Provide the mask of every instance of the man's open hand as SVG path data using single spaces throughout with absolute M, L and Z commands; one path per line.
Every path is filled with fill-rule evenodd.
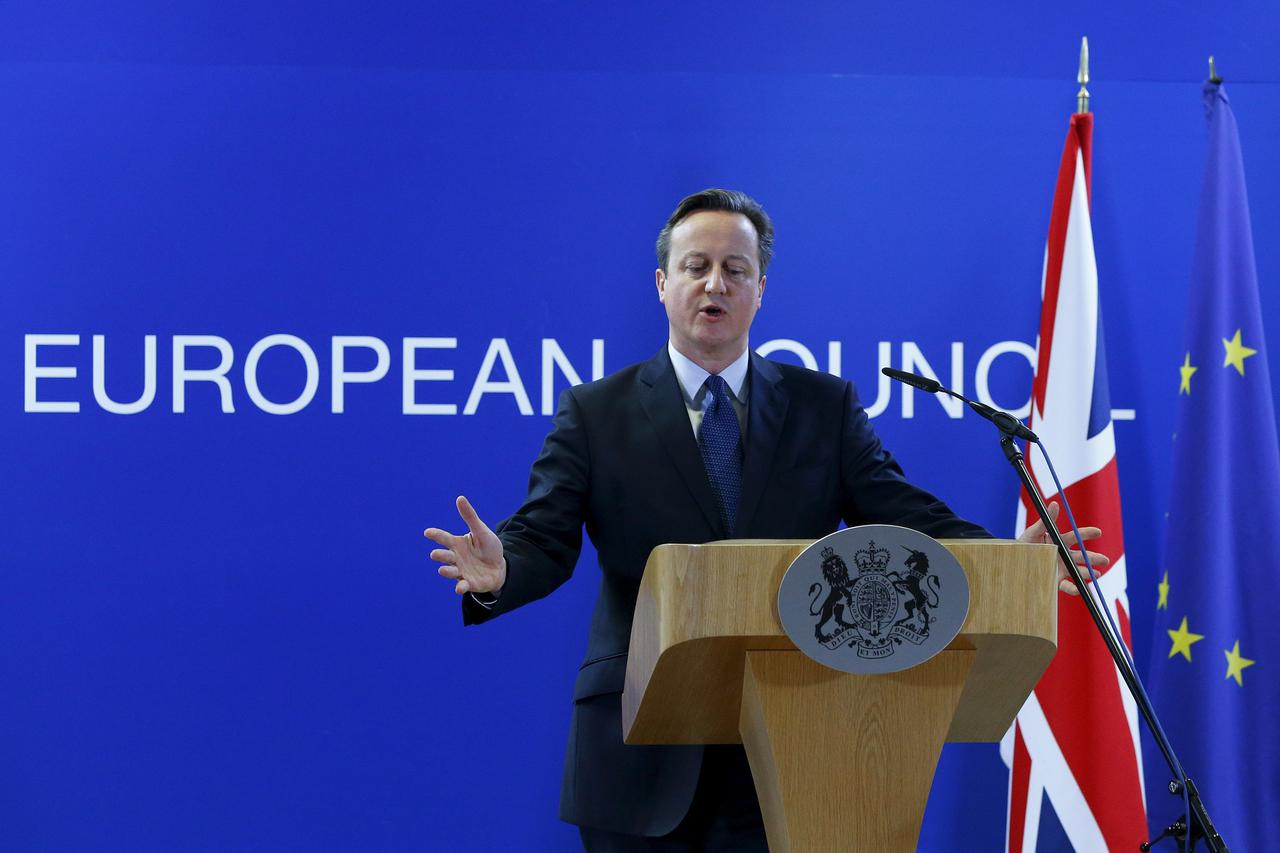
M 1024 531 L 1018 538 L 1020 542 L 1036 544 L 1051 544 L 1052 540 L 1046 530 L 1043 522 L 1038 520 Z M 1081 593 L 1071 579 L 1065 565 L 1059 559 L 1059 590 L 1077 596 Z M 1101 570 L 1111 563 L 1109 558 L 1098 552 L 1088 551 L 1088 557 L 1095 570 Z M 1081 538 L 1085 541 L 1096 539 L 1102 535 L 1102 531 L 1096 527 L 1084 527 L 1080 529 Z M 1070 546 L 1074 563 L 1083 567 L 1085 563 L 1084 556 L 1075 543 Z M 1048 516 L 1056 523 L 1060 508 L 1056 501 L 1047 505 Z M 1086 573 L 1085 580 L 1089 582 Z
M 455 535 L 436 528 L 427 528 L 423 535 L 443 547 L 431 551 L 430 558 L 441 563 L 438 572 L 441 576 L 456 581 L 455 592 L 460 595 L 470 592 L 481 593 L 497 593 L 505 584 L 507 569 L 501 541 L 480 518 L 464 496 L 458 496 L 456 503 L 458 512 L 468 529 L 467 534 Z

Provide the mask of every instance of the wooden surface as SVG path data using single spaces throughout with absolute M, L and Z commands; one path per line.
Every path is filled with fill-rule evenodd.
M 743 740 L 739 730 L 745 655 L 751 650 L 794 651 L 777 618 L 776 595 L 784 571 L 810 542 L 789 540 L 739 540 L 701 545 L 664 545 L 652 551 L 637 599 L 623 699 L 623 727 L 628 744 L 733 743 Z M 970 610 L 963 628 L 948 649 L 974 651 L 967 679 L 945 739 L 952 741 L 998 741 L 1056 651 L 1057 609 L 1056 554 L 1050 545 L 1027 545 L 1001 540 L 942 540 L 963 566 L 970 583 Z
M 969 649 L 941 652 L 922 665 L 897 673 L 872 676 L 847 675 L 825 667 L 797 651 L 751 651 L 746 654 L 740 725 L 764 818 L 771 853 L 807 853 L 811 851 L 915 851 L 933 775 L 945 737 L 977 652 Z

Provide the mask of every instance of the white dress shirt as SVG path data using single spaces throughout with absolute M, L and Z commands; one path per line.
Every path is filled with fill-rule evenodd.
M 702 420 L 704 411 L 710 399 L 704 384 L 710 373 L 677 350 L 669 340 L 668 350 L 685 402 L 695 438 Z M 750 361 L 750 346 L 741 356 L 718 374 L 726 383 L 739 422 L 740 434 L 745 435 L 749 386 L 746 380 Z

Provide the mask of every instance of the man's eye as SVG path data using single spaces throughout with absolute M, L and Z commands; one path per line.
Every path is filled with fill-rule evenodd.
M 702 264 L 688 264 L 685 268 L 688 273 L 695 274 L 703 274 L 706 270 L 706 266 Z
M 736 277 L 740 277 L 746 274 L 745 269 L 737 268 L 729 268 L 729 273 Z

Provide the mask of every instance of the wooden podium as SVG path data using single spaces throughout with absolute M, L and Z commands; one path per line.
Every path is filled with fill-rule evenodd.
M 834 851 L 914 851 L 943 742 L 992 742 L 1001 739 L 1057 649 L 1057 557 L 1054 547 L 999 540 L 942 540 L 960 562 L 970 582 L 970 610 L 960 633 L 944 651 L 917 667 L 893 674 L 860 677 L 826 668 L 799 652 L 784 633 L 777 614 L 776 595 L 785 569 L 811 542 L 786 540 L 739 540 L 699 545 L 663 545 L 650 554 L 636 606 L 622 706 L 625 741 L 632 744 L 743 744 L 748 755 L 772 853 L 830 853 Z

